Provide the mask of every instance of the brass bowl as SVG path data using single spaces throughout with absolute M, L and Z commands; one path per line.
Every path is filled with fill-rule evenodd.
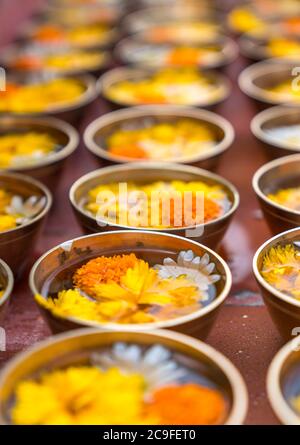
M 33 218 L 29 222 L 11 230 L 0 232 L 0 258 L 4 260 L 13 271 L 15 278 L 19 278 L 23 272 L 30 258 L 36 244 L 37 238 L 52 204 L 52 196 L 46 187 L 38 181 L 27 176 L 9 172 L 0 171 L 0 188 L 3 187 L 11 192 L 24 197 L 37 196 L 44 197 L 45 201 L 44 208 Z
M 280 127 L 286 127 L 294 125 L 300 125 L 300 108 L 278 106 L 276 107 L 272 107 L 257 114 L 253 119 L 251 123 L 251 130 L 254 135 L 261 143 L 268 158 L 272 159 L 284 156 L 290 154 L 295 154 L 300 153 L 300 144 L 298 148 L 276 139 L 275 137 L 271 137 L 267 132 Z
M 61 147 L 59 150 L 48 156 L 41 158 L 33 164 L 23 164 L 5 169 L 5 171 L 13 171 L 25 174 L 39 180 L 54 191 L 68 159 L 78 146 L 79 142 L 79 136 L 77 132 L 72 126 L 65 122 L 54 118 L 33 118 L 11 117 L 0 117 L 0 135 L 7 133 L 21 133 L 24 131 L 36 131 L 46 133 L 52 135 L 58 140 Z
M 4 319 L 7 307 L 9 302 L 9 298 L 12 292 L 14 284 L 14 280 L 12 271 L 9 267 L 4 261 L 0 259 L 0 286 L 3 290 L 3 293 L 0 297 L 0 326 Z
M 85 329 L 51 337 L 26 351 L 19 354 L 8 363 L 3 370 L 0 377 L 0 425 L 11 424 L 10 415 L 11 403 L 16 386 L 21 381 L 37 375 L 41 372 L 63 367 L 88 363 L 91 352 L 100 350 L 109 347 L 117 342 L 131 343 L 149 347 L 155 344 L 161 345 L 181 355 L 188 363 L 189 359 L 194 365 L 196 373 L 209 379 L 224 395 L 228 401 L 228 414 L 223 424 L 230 425 L 242 424 L 246 416 L 248 405 L 248 398 L 246 386 L 242 377 L 239 372 L 229 360 L 210 346 L 204 343 L 181 334 L 164 330 L 159 330 L 155 332 L 143 332 L 135 333 L 122 330 L 115 332 L 103 332 L 93 329 Z
M 296 228 L 279 234 L 265 242 L 257 251 L 253 259 L 253 269 L 255 277 L 261 291 L 265 303 L 273 321 L 282 336 L 286 341 L 291 339 L 295 334 L 295 329 L 299 329 L 300 323 L 300 301 L 279 291 L 268 283 L 262 276 L 260 272 L 264 256 L 268 252 L 270 248 L 278 244 L 288 244 L 294 242 L 300 241 L 300 229 Z
M 127 182 L 131 181 L 144 183 L 158 181 L 169 181 L 173 180 L 192 181 L 203 181 L 209 184 L 216 184 L 221 185 L 226 192 L 229 200 L 231 203 L 231 208 L 222 216 L 212 221 L 193 227 L 174 228 L 164 229 L 153 229 L 142 228 L 146 232 L 154 230 L 174 234 L 181 236 L 189 236 L 195 240 L 211 248 L 216 248 L 222 239 L 239 204 L 239 194 L 233 185 L 221 177 L 205 170 L 194 167 L 177 164 L 146 162 L 142 163 L 134 163 L 108 167 L 96 170 L 81 177 L 73 184 L 70 190 L 69 197 L 73 210 L 78 221 L 81 226 L 86 233 L 124 229 L 129 230 L 138 229 L 137 227 L 117 225 L 103 220 L 97 222 L 97 219 L 83 208 L 83 201 L 86 197 L 89 190 L 97 185 L 115 182 Z
M 181 164 L 191 164 L 203 168 L 215 170 L 223 154 L 231 145 L 234 139 L 234 130 L 231 124 L 222 117 L 214 113 L 204 110 L 179 106 L 162 105 L 158 107 L 152 106 L 131 107 L 109 113 L 102 116 L 91 123 L 86 129 L 84 133 L 84 141 L 87 148 L 103 163 L 110 164 L 134 162 L 127 158 L 123 158 L 109 153 L 106 147 L 106 138 L 113 133 L 124 126 L 138 129 L 149 125 L 149 120 L 153 123 L 158 123 L 171 122 L 179 118 L 184 118 L 193 119 L 208 126 L 215 135 L 217 142 L 214 147 L 187 160 L 177 161 Z
M 195 255 L 202 255 L 206 252 L 210 255 L 211 261 L 215 263 L 217 272 L 221 275 L 221 279 L 216 283 L 217 295 L 209 304 L 192 313 L 173 319 L 158 322 L 133 324 L 103 323 L 79 319 L 75 317 L 60 317 L 54 314 L 40 306 L 42 313 L 53 332 L 60 332 L 85 326 L 96 327 L 103 331 L 117 331 L 121 329 L 128 332 L 166 328 L 194 335 L 202 339 L 206 337 L 212 327 L 218 312 L 230 292 L 232 281 L 231 272 L 224 260 L 217 254 L 208 248 L 195 242 L 178 236 L 156 232 L 142 231 L 118 231 L 90 235 L 71 240 L 57 246 L 46 253 L 35 263 L 31 271 L 29 284 L 33 295 L 42 294 L 49 291 L 57 292 L 70 281 L 76 267 L 89 260 L 98 256 L 105 255 L 124 254 L 129 252 L 136 253 L 138 257 L 147 261 L 152 265 L 161 262 L 166 257 L 177 258 L 180 251 L 192 249 Z
M 281 188 L 286 188 L 295 186 L 299 186 L 300 158 L 300 154 L 296 154 L 274 160 L 264 165 L 258 169 L 253 178 L 252 184 L 260 205 L 264 214 L 266 220 L 273 234 L 277 234 L 283 231 L 300 226 L 300 212 L 295 210 L 289 209 L 270 200 L 267 195 Z
M 108 67 L 111 61 L 108 52 L 100 48 L 91 48 L 79 50 L 84 52 L 94 54 L 95 52 L 103 54 L 102 60 L 92 67 L 70 68 L 58 69 L 54 67 L 40 66 L 35 66 L 23 68 L 14 64 L 17 58 L 26 56 L 35 58 L 42 61 L 44 57 L 55 55 L 66 55 L 75 49 L 73 48 L 60 48 L 46 47 L 46 48 L 25 42 L 21 41 L 4 48 L 1 53 L 0 64 L 8 70 L 26 75 L 27 77 L 29 74 L 52 75 L 58 77 L 83 75 L 89 73 L 98 76 Z
M 240 53 L 245 57 L 251 61 L 257 61 L 264 60 L 269 58 L 274 57 L 268 49 L 268 45 L 271 38 L 289 38 L 288 34 L 286 35 L 280 32 L 277 33 L 277 34 L 271 31 L 269 33 L 267 30 L 261 34 L 263 35 L 252 36 L 251 34 L 247 36 L 247 33 L 241 37 L 238 42 L 240 49 Z M 297 59 L 297 55 L 293 56 L 286 55 L 284 56 L 276 56 L 276 60 L 280 63 L 294 58 Z M 299 37 L 295 36 L 289 36 L 291 37 L 296 40 L 299 40 Z
M 47 117 L 52 116 L 61 119 L 70 123 L 76 123 L 81 117 L 88 106 L 92 102 L 97 98 L 98 94 L 96 90 L 95 81 L 93 76 L 87 74 L 79 76 L 72 76 L 82 82 L 85 89 L 84 93 L 73 103 L 69 105 L 51 107 L 51 110 L 38 112 L 31 112 L 19 113 L 0 111 L 0 117 L 24 117 L 28 118 L 39 117 Z M 38 73 L 25 76 L 26 75 L 18 73 L 8 77 L 8 81 L 15 81 L 27 84 L 45 81 L 57 77 L 49 74 L 50 73 Z
M 131 104 L 111 99 L 107 93 L 108 88 L 117 83 L 123 81 L 138 81 L 147 78 L 153 71 L 132 68 L 120 67 L 108 71 L 98 79 L 96 88 L 99 94 L 101 94 L 108 104 L 114 108 L 121 108 L 134 105 L 144 105 L 142 104 Z M 199 102 L 192 105 L 207 108 L 211 108 L 228 98 L 231 88 L 229 80 L 224 76 L 215 71 L 206 71 L 205 69 L 204 73 L 209 76 L 212 81 L 216 86 L 220 93 L 218 99 L 208 100 L 204 102 L 199 97 Z M 179 106 L 188 106 L 188 104 L 179 104 Z
M 115 50 L 116 58 L 120 60 L 122 63 L 136 66 L 142 68 L 152 68 L 169 67 L 174 66 L 155 59 L 155 50 L 159 53 L 165 50 L 166 52 L 183 45 L 161 44 L 149 43 L 140 41 L 137 37 L 133 36 L 134 37 L 128 37 L 120 41 Z M 210 61 L 201 60 L 198 64 L 194 64 L 194 67 L 203 68 L 222 68 L 234 61 L 237 57 L 238 53 L 238 48 L 235 42 L 229 38 L 224 36 L 220 36 L 206 43 L 195 45 L 187 45 L 196 48 L 218 48 L 215 59 Z M 144 54 L 148 52 L 149 55 L 146 60 Z
M 282 59 L 272 59 L 260 62 L 259 62 L 252 65 L 243 70 L 239 77 L 238 81 L 240 89 L 249 97 L 252 98 L 259 109 L 263 109 L 275 105 L 282 105 L 287 104 L 290 106 L 300 107 L 300 101 L 290 100 L 284 100 L 274 93 L 267 90 L 272 88 L 281 82 L 289 81 L 292 85 L 293 80 L 297 79 L 296 74 L 292 76 L 292 71 L 297 65 L 297 61 L 286 61 Z
M 300 414 L 295 411 L 291 404 L 291 401 L 294 397 L 299 396 L 299 386 L 300 374 L 299 369 L 300 359 L 299 336 L 298 336 L 283 346 L 273 359 L 268 370 L 267 379 L 267 391 L 269 400 L 274 412 L 283 425 L 300 425 Z

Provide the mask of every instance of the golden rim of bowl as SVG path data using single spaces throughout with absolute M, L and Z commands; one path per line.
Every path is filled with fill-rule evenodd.
M 3 292 L 3 294 L 0 299 L 0 307 L 8 300 L 12 292 L 14 285 L 14 277 L 12 271 L 8 265 L 1 259 L 0 260 L 0 269 L 1 269 L 6 273 L 7 277 L 7 285 Z
M 283 395 L 281 388 L 281 374 L 283 366 L 286 360 L 291 353 L 296 350 L 299 350 L 300 344 L 300 336 L 297 336 L 282 347 L 274 357 L 268 369 L 266 385 L 267 387 L 267 394 L 273 410 L 280 421 L 286 425 L 300 425 L 300 416 L 292 409 Z
M 82 325 L 83 326 L 97 327 L 106 331 L 111 330 L 115 331 L 120 329 L 131 332 L 137 332 L 142 330 L 146 331 L 156 329 L 168 328 L 189 322 L 202 317 L 218 307 L 222 304 L 230 292 L 232 284 L 232 277 L 231 272 L 226 262 L 215 252 L 211 249 L 193 240 L 186 239 L 187 244 L 187 248 L 193 249 L 193 245 L 199 247 L 210 255 L 211 260 L 217 259 L 224 269 L 224 288 L 207 306 L 203 307 L 198 310 L 186 315 L 169 320 L 149 323 L 132 324 L 106 323 L 102 323 L 85 320 L 75 317 L 61 317 L 54 314 L 54 317 L 64 320 L 68 320 Z M 107 232 L 92 234 L 80 237 L 67 241 L 56 246 L 45 253 L 36 261 L 31 270 L 29 277 L 29 285 L 33 295 L 40 294 L 35 285 L 35 274 L 41 262 L 51 253 L 60 248 L 63 248 L 64 244 L 69 244 L 83 239 L 87 239 L 94 237 L 117 236 L 120 234 L 136 234 L 138 240 L 138 236 L 141 232 L 150 236 L 152 233 L 161 237 L 171 237 L 175 239 L 183 239 L 176 235 L 151 231 L 118 230 L 120 231 Z M 46 309 L 47 312 L 52 313 Z
M 273 99 L 270 94 L 267 94 L 265 89 L 255 85 L 254 81 L 262 75 L 268 74 L 271 78 L 274 72 L 282 72 L 286 71 L 290 73 L 292 83 L 293 78 L 290 70 L 297 65 L 296 60 L 294 63 L 276 58 L 271 58 L 253 64 L 243 70 L 238 78 L 238 84 L 242 92 L 247 95 L 247 96 L 264 103 L 272 105 L 287 105 L 291 107 L 300 107 L 300 102 L 289 100 L 284 101 L 276 98 L 276 93 L 274 99 Z
M 128 158 L 111 155 L 107 150 L 96 143 L 94 139 L 96 132 L 100 131 L 108 125 L 113 124 L 121 124 L 123 120 L 131 119 L 136 120 L 144 119 L 150 117 L 160 117 L 169 116 L 175 119 L 179 117 L 184 118 L 191 118 L 207 122 L 220 128 L 224 133 L 223 139 L 215 144 L 208 153 L 197 154 L 193 158 L 178 160 L 178 164 L 188 164 L 194 162 L 203 161 L 209 159 L 222 153 L 230 147 L 234 140 L 235 134 L 233 127 L 230 122 L 218 114 L 202 109 L 190 107 L 171 105 L 160 105 L 159 107 L 151 105 L 143 105 L 126 108 L 108 113 L 96 119 L 88 125 L 84 132 L 83 138 L 86 147 L 94 154 L 110 161 L 121 163 L 135 164 L 142 161 L 136 160 L 132 161 Z M 172 161 L 161 161 L 167 163 Z
M 2 169 L 2 171 L 13 171 L 20 172 L 39 168 L 64 159 L 71 155 L 75 151 L 79 144 L 79 135 L 76 129 L 68 123 L 55 117 L 31 118 L 13 116 L 9 117 L 0 117 L 0 129 L 6 130 L 6 124 L 8 127 L 9 131 L 13 132 L 13 124 L 15 124 L 15 128 L 19 130 L 23 125 L 27 127 L 34 126 L 41 126 L 45 127 L 45 131 L 50 130 L 58 130 L 66 136 L 68 137 L 68 142 L 59 151 L 49 155 L 37 161 L 32 164 L 28 164 L 24 166 L 12 166 Z
M 300 152 L 299 154 L 295 154 L 282 157 L 271 161 L 265 164 L 258 169 L 255 173 L 252 179 L 252 185 L 256 195 L 269 205 L 280 210 L 284 211 L 288 214 L 298 216 L 300 215 L 300 211 L 294 210 L 287 207 L 279 204 L 273 201 L 269 198 L 266 195 L 261 189 L 259 185 L 259 182 L 262 176 L 269 171 L 279 166 L 284 165 L 287 163 L 298 162 L 300 163 Z
M 273 245 L 279 244 L 281 240 L 282 241 L 289 241 L 289 235 L 298 234 L 300 239 L 300 228 L 295 228 L 281 233 L 269 239 L 259 247 L 254 256 L 252 264 L 254 274 L 256 279 L 262 287 L 266 289 L 269 293 L 275 296 L 281 300 L 294 306 L 300 307 L 300 301 L 293 297 L 287 295 L 277 289 L 271 285 L 265 280 L 261 274 L 260 270 L 258 268 L 258 262 L 264 250 L 269 248 Z
M 255 137 L 263 142 L 264 142 L 275 147 L 281 148 L 287 151 L 299 151 L 300 153 L 300 148 L 290 146 L 289 147 L 287 143 L 281 142 L 267 135 L 265 131 L 262 128 L 263 125 L 267 123 L 274 118 L 278 118 L 290 115 L 299 115 L 299 123 L 300 121 L 300 109 L 292 107 L 282 105 L 278 105 L 267 109 L 262 111 L 255 116 L 252 120 L 250 126 L 252 132 Z M 281 125 L 277 125 L 273 128 L 277 128 Z M 287 123 L 283 125 L 288 126 Z
M 236 425 L 243 424 L 248 410 L 248 393 L 246 385 L 242 376 L 239 371 L 232 362 L 221 353 L 207 344 L 199 340 L 177 332 L 165 330 L 157 330 L 153 332 L 145 331 L 138 332 L 141 334 L 149 337 L 153 337 L 153 343 L 158 343 L 161 338 L 169 340 L 186 345 L 190 349 L 200 352 L 213 362 L 227 378 L 232 390 L 232 406 L 224 425 Z M 71 331 L 67 333 L 58 334 L 40 342 L 34 346 L 30 346 L 27 350 L 19 353 L 6 364 L 0 374 L 0 387 L 4 387 L 5 381 L 16 368 L 20 366 L 25 358 L 38 353 L 49 346 L 70 339 L 84 336 L 105 335 L 105 332 L 102 332 L 97 329 L 90 329 L 84 328 Z M 126 334 L 125 330 L 121 329 L 115 332 L 116 336 L 119 333 Z M 0 416 L 0 425 L 5 422 Z
M 153 232 L 154 231 L 158 233 L 171 232 L 175 232 L 179 230 L 191 230 L 201 226 L 208 227 L 229 217 L 234 214 L 238 207 L 240 202 L 239 194 L 235 186 L 221 176 L 201 168 L 188 165 L 165 162 L 163 164 L 159 162 L 135 162 L 119 165 L 108 166 L 93 171 L 84 175 L 74 182 L 69 191 L 69 200 L 76 210 L 83 215 L 90 218 L 95 221 L 96 219 L 78 204 L 75 198 L 76 189 L 84 183 L 99 176 L 103 173 L 115 172 L 115 173 L 139 169 L 144 170 L 150 170 L 152 169 L 173 171 L 175 176 L 177 172 L 182 172 L 201 175 L 216 182 L 217 184 L 227 188 L 231 191 L 233 198 L 232 206 L 230 208 L 225 214 L 211 221 L 201 224 L 191 226 L 162 228 L 149 228 L 143 227 L 141 231 L 148 232 L 148 231 Z M 111 226 L 119 228 L 121 230 L 136 230 L 140 231 L 138 227 L 121 225 L 116 223 L 111 223 L 107 220 L 100 220 Z
M 1 232 L 0 233 L 0 237 L 9 233 L 17 232 L 25 227 L 29 226 L 35 223 L 47 215 L 52 205 L 53 201 L 52 195 L 48 188 L 43 184 L 41 182 L 26 175 L 5 170 L 0 170 L 0 179 L 5 181 L 5 177 L 14 179 L 16 181 L 26 182 L 27 184 L 31 184 L 38 188 L 42 192 L 42 196 L 46 198 L 46 203 L 44 207 L 35 217 L 31 219 L 27 222 L 15 228 Z
M 146 69 L 125 67 L 117 67 L 108 71 L 98 78 L 96 85 L 97 93 L 102 95 L 107 100 L 117 105 L 126 107 L 142 105 L 144 104 L 135 104 L 125 103 L 111 98 L 106 94 L 107 88 L 116 83 L 121 82 L 124 80 L 135 80 L 135 78 L 139 79 L 155 73 L 161 71 L 161 68 Z M 230 80 L 225 76 L 216 70 L 206 69 L 202 72 L 215 80 L 216 89 L 221 89 L 220 97 L 203 103 L 187 104 L 179 104 L 178 106 L 210 107 L 220 103 L 227 99 L 229 97 L 232 87 Z M 160 104 L 152 104 L 155 105 L 160 106 Z

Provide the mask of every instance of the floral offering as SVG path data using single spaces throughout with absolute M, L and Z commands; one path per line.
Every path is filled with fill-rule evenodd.
M 295 243 L 284 245 L 278 245 L 271 248 L 264 258 L 261 273 L 264 279 L 272 286 L 279 291 L 291 297 L 298 299 L 300 299 L 300 251 L 298 242 L 293 242 Z
M 299 56 L 300 52 L 300 40 L 292 37 L 272 37 L 267 43 L 266 49 L 269 56 L 272 57 L 294 57 Z
M 41 211 L 45 204 L 45 199 L 36 196 L 32 196 L 28 198 L 16 195 L 5 189 L 0 187 L 0 233 L 16 228 L 25 224 L 33 218 Z
M 268 195 L 268 198 L 272 200 L 274 202 L 291 210 L 300 212 L 300 185 L 299 187 L 295 187 L 282 189 L 277 190 L 275 193 L 271 194 Z
M 246 7 L 239 7 L 233 9 L 230 13 L 228 19 L 230 26 L 236 31 L 240 33 L 248 32 L 248 31 L 264 29 L 265 23 L 262 18 L 258 16 L 255 12 L 250 9 Z
M 197 155 L 208 152 L 209 153 L 216 143 L 216 136 L 208 125 L 204 124 L 192 119 L 185 118 L 172 122 L 154 123 L 142 128 L 133 129 L 121 128 L 115 131 L 107 138 L 106 143 L 108 152 L 114 156 L 131 160 L 138 159 L 147 159 L 173 161 L 181 161 L 191 159 Z
M 185 21 L 179 21 L 177 22 L 169 22 L 159 25 L 155 25 L 150 27 L 141 33 L 142 40 L 151 43 L 175 43 L 188 44 L 192 45 L 210 41 L 218 36 L 220 32 L 220 26 L 213 22 Z
M 105 54 L 102 52 L 94 50 L 78 50 L 74 49 L 67 52 L 46 54 L 46 55 L 39 52 L 39 54 L 32 52 L 32 54 L 21 54 L 11 60 L 10 65 L 13 69 L 24 71 L 37 71 L 41 70 L 62 72 L 71 71 L 84 71 L 93 70 L 100 67 L 105 62 L 106 58 Z
M 220 275 L 215 271 L 215 264 L 210 261 L 209 255 L 205 254 L 201 257 L 196 257 L 192 251 L 181 251 L 176 261 L 170 258 L 165 258 L 162 264 L 151 265 L 147 262 L 137 257 L 134 253 L 110 256 L 103 256 L 92 259 L 76 269 L 69 289 L 59 291 L 56 295 L 45 298 L 40 295 L 36 295 L 37 302 L 45 309 L 62 318 L 69 317 L 84 321 L 90 321 L 100 323 L 114 323 L 127 324 L 150 323 L 173 319 L 195 312 L 215 298 L 217 294 L 215 283 L 221 279 Z
M 42 159 L 58 151 L 61 147 L 61 146 L 54 136 L 46 133 L 34 131 L 29 131 L 22 133 L 8 133 L 0 134 L 0 168 L 5 168 L 22 166 L 27 165 L 33 165 Z
M 276 143 L 280 143 L 285 145 L 288 147 L 296 149 L 300 149 L 300 124 L 294 124 L 296 125 L 291 125 L 279 127 L 276 127 L 264 130 L 267 135 Z
M 224 215 L 229 209 L 231 204 L 222 186 L 216 184 L 210 185 L 200 181 L 191 182 L 175 181 L 167 182 L 160 181 L 152 183 L 144 184 L 128 183 L 116 183 L 100 185 L 90 190 L 86 199 L 82 204 L 84 209 L 99 220 L 105 220 L 114 224 L 128 225 L 134 227 L 143 227 L 160 229 L 192 226 L 212 221 Z
M 111 38 L 111 28 L 107 25 L 103 23 L 94 23 L 83 25 L 78 25 L 70 27 L 66 27 L 62 25 L 49 23 L 37 27 L 31 37 L 36 42 L 40 44 L 51 45 L 60 45 L 83 48 L 86 48 L 94 46 L 100 46 L 109 42 Z
M 275 100 L 281 103 L 290 102 L 297 102 L 297 104 L 300 100 L 300 89 L 296 88 L 293 88 L 293 84 L 292 82 L 293 78 L 291 77 L 292 78 L 285 81 L 280 82 L 269 88 L 265 88 L 265 93 L 271 100 Z
M 6 91 L 0 92 L 0 112 L 5 113 L 30 113 L 49 112 L 57 108 L 69 106 L 78 102 L 82 97 L 86 89 L 85 85 L 79 80 L 70 78 L 58 78 L 52 80 L 44 81 L 40 83 L 28 84 L 7 83 Z
M 30 425 L 71 425 L 156 424 L 186 425 L 191 424 L 220 424 L 225 420 L 227 409 L 227 402 L 221 391 L 207 378 L 198 374 L 180 362 L 178 357 L 171 350 L 159 345 L 144 348 L 134 344 L 116 343 L 111 347 L 96 352 L 90 355 L 87 363 L 43 372 L 37 378 L 20 381 L 15 392 L 15 401 L 11 411 L 12 423 Z
M 222 49 L 221 45 L 215 44 L 208 44 L 200 46 L 184 45 L 175 45 L 139 44 L 139 47 L 133 47 L 132 51 L 126 51 L 125 49 L 124 55 L 130 62 L 153 67 L 158 67 L 162 66 L 171 67 L 175 66 L 178 67 L 212 66 L 218 63 L 218 61 L 223 59 Z
M 225 86 L 221 85 L 210 75 L 191 68 L 187 69 L 170 69 L 160 70 L 141 79 L 125 80 L 117 82 L 108 87 L 105 92 L 107 98 L 113 101 L 127 105 L 162 104 L 187 105 L 206 105 L 222 99 L 225 93 Z

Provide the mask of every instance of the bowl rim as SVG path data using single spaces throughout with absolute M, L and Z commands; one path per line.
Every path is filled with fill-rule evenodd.
M 31 118 L 12 116 L 0 116 L 0 130 L 7 124 L 12 127 L 14 122 L 16 128 L 20 129 L 22 125 L 30 127 L 31 126 L 44 126 L 46 131 L 50 129 L 59 131 L 68 137 L 68 142 L 60 150 L 49 155 L 31 164 L 16 166 L 11 166 L 1 169 L 4 171 L 26 172 L 28 170 L 34 170 L 54 163 L 62 160 L 68 157 L 78 148 L 79 142 L 79 134 L 75 128 L 65 121 L 52 117 L 47 118 L 45 117 L 37 118 L 33 117 Z
M 107 84 L 111 85 L 118 82 L 138 77 L 146 77 L 162 70 L 161 68 L 151 69 L 146 69 L 124 66 L 120 66 L 109 70 L 100 76 L 96 82 L 96 88 L 97 94 L 102 96 L 106 100 L 118 106 L 124 107 L 139 106 L 145 105 L 140 103 L 135 104 L 125 103 L 121 101 L 115 100 L 107 96 Z M 183 104 L 177 104 L 179 106 L 192 106 L 202 108 L 214 106 L 226 100 L 230 96 L 232 88 L 232 84 L 228 77 L 222 74 L 216 69 L 207 69 L 203 70 L 195 69 L 199 72 L 203 72 L 205 75 L 212 76 L 216 81 L 216 85 L 222 87 L 223 93 L 217 98 L 212 101 L 203 103 Z M 111 77 L 118 77 L 118 80 L 111 82 Z M 162 104 L 150 104 L 153 105 L 159 106 Z M 177 105 L 175 104 L 169 104 L 172 105 Z
M 28 183 L 33 185 L 39 189 L 42 193 L 42 195 L 46 198 L 46 202 L 44 207 L 35 217 L 31 219 L 27 222 L 15 228 L 1 232 L 0 233 L 0 240 L 1 237 L 11 233 L 15 233 L 21 230 L 25 227 L 27 227 L 35 223 L 45 217 L 49 211 L 51 207 L 53 202 L 53 198 L 51 193 L 49 189 L 45 185 L 39 181 L 26 175 L 9 171 L 4 170 L 0 170 L 0 180 L 6 177 L 14 179 L 16 181 L 20 181 Z
M 239 87 L 243 93 L 247 96 L 251 98 L 259 101 L 266 104 L 273 105 L 287 105 L 290 107 L 299 107 L 300 102 L 289 100 L 284 101 L 276 99 L 276 97 L 272 98 L 266 94 L 264 89 L 256 86 L 253 82 L 258 77 L 262 74 L 270 73 L 271 75 L 275 71 L 283 71 L 288 70 L 291 66 L 295 66 L 291 60 L 286 60 L 275 58 L 270 58 L 255 63 L 245 68 L 240 74 L 238 78 L 238 83 Z
M 103 173 L 116 172 L 122 172 L 128 170 L 144 169 L 147 170 L 155 169 L 160 170 L 178 171 L 200 175 L 213 180 L 217 183 L 228 188 L 233 193 L 233 200 L 232 205 L 229 210 L 219 217 L 203 224 L 199 224 L 192 226 L 161 228 L 150 228 L 144 227 L 140 230 L 138 227 L 123 225 L 116 223 L 110 223 L 104 220 L 103 221 L 112 227 L 116 227 L 120 230 L 134 230 L 148 232 L 152 232 L 154 231 L 159 233 L 172 232 L 177 232 L 180 230 L 185 230 L 194 229 L 201 226 L 208 227 L 226 219 L 234 214 L 238 207 L 240 202 L 239 192 L 233 184 L 226 179 L 218 175 L 207 170 L 192 166 L 183 164 L 164 162 L 163 164 L 159 162 L 133 162 L 131 163 L 126 163 L 99 168 L 80 177 L 73 183 L 69 191 L 69 200 L 74 209 L 84 216 L 89 218 L 95 221 L 95 218 L 83 210 L 78 204 L 75 198 L 75 194 L 78 187 L 91 179 L 96 178 Z
M 55 76 L 54 79 L 63 77 L 67 79 L 77 80 L 81 82 L 85 86 L 85 91 L 81 94 L 76 102 L 68 105 L 60 106 L 54 106 L 49 109 L 44 111 L 32 112 L 22 112 L 18 113 L 11 111 L 5 112 L 7 111 L 0 112 L 0 118 L 3 117 L 46 117 L 59 114 L 70 111 L 76 110 L 90 103 L 99 96 L 97 91 L 95 78 L 90 74 L 80 74 L 82 75 L 66 76 Z M 42 80 L 41 84 L 46 80 Z M 17 74 L 21 76 L 21 73 Z
M 296 348 L 299 350 L 300 344 L 300 337 L 297 336 L 283 346 L 274 356 L 268 369 L 266 383 L 268 398 L 273 410 L 280 421 L 286 425 L 300 425 L 300 416 L 296 414 L 294 410 L 288 404 L 282 393 L 280 382 L 281 373 L 284 363 L 288 357 Z
M 298 151 L 300 154 L 300 148 L 294 147 L 290 147 L 285 143 L 272 138 L 266 134 L 262 127 L 263 125 L 267 123 L 274 118 L 278 118 L 284 116 L 292 114 L 299 114 L 299 121 L 300 119 L 300 108 L 292 107 L 283 105 L 279 105 L 264 110 L 255 115 L 251 122 L 250 126 L 252 133 L 255 137 L 261 141 L 273 146 L 283 149 L 287 151 Z
M 194 67 L 201 69 L 216 69 L 227 65 L 233 62 L 238 56 L 238 45 L 232 38 L 225 35 L 219 35 L 206 42 L 186 45 L 195 48 L 200 48 L 204 46 L 215 45 L 219 45 L 221 49 L 217 52 L 218 60 L 212 63 L 204 64 L 195 64 Z M 158 47 L 163 46 L 170 48 L 182 45 L 169 43 L 163 44 L 147 42 L 140 40 L 136 34 L 134 34 L 121 39 L 115 47 L 113 52 L 116 58 L 131 66 L 149 69 L 156 68 L 173 67 L 166 64 L 153 64 L 141 61 L 134 61 L 125 56 L 124 51 L 125 47 L 129 47 L 131 52 L 134 52 L 138 46 Z M 180 63 L 179 65 L 174 67 L 181 67 Z
M 162 117 L 170 115 L 174 118 L 191 118 L 208 122 L 219 127 L 224 132 L 224 136 L 222 140 L 214 145 L 209 152 L 196 155 L 192 158 L 179 160 L 175 161 L 180 164 L 188 164 L 209 159 L 228 150 L 235 138 L 235 132 L 231 123 L 222 116 L 207 110 L 199 108 L 171 105 L 162 105 L 158 108 L 152 105 L 142 105 L 140 106 L 130 107 L 110 112 L 97 118 L 88 125 L 85 130 L 83 136 L 84 143 L 88 150 L 98 157 L 100 157 L 110 161 L 129 164 L 139 162 L 139 160 L 133 161 L 127 158 L 115 156 L 111 154 L 103 147 L 96 143 L 94 139 L 95 133 L 102 130 L 109 124 L 121 124 L 125 119 L 140 120 L 149 117 Z M 172 161 L 161 161 L 164 163 Z
M 215 365 L 227 378 L 232 391 L 232 406 L 228 413 L 228 417 L 224 423 L 226 425 L 234 425 L 243 424 L 248 410 L 248 391 L 244 380 L 238 368 L 224 355 L 209 345 L 195 338 L 177 332 L 166 330 L 156 330 L 154 331 L 140 331 L 140 333 L 151 337 L 158 342 L 160 338 L 166 339 L 187 345 L 189 349 L 193 349 L 200 352 L 215 364 Z M 85 328 L 75 330 L 49 337 L 46 339 L 38 342 L 38 343 L 19 353 L 6 364 L 0 374 L 0 388 L 4 385 L 6 380 L 10 374 L 16 367 L 20 366 L 23 360 L 51 345 L 63 342 L 65 340 L 86 336 L 100 335 L 105 337 L 105 332 L 102 332 L 97 329 Z M 126 334 L 126 330 L 121 329 L 116 333 Z M 4 421 L 0 417 L 0 425 Z
M 274 168 L 287 163 L 291 163 L 299 161 L 300 163 L 300 153 L 285 156 L 271 161 L 261 166 L 255 173 L 252 179 L 252 186 L 257 196 L 267 204 L 279 210 L 284 211 L 287 215 L 296 216 L 300 216 L 300 209 L 299 211 L 287 208 L 287 207 L 277 203 L 273 201 L 264 194 L 259 185 L 259 181 L 263 175 Z
M 0 258 L 0 267 L 4 270 L 7 275 L 7 285 L 0 300 L 0 308 L 2 307 L 9 298 L 12 292 L 14 285 L 14 277 L 11 269 L 5 261 Z
M 264 242 L 257 250 L 253 258 L 252 267 L 255 277 L 258 283 L 266 290 L 272 295 L 289 304 L 300 308 L 300 301 L 293 297 L 289 296 L 278 290 L 267 282 L 262 276 L 258 267 L 258 261 L 264 249 L 272 244 L 276 244 L 276 242 L 291 234 L 295 233 L 300 235 L 300 228 L 294 228 L 276 235 Z
M 150 330 L 174 327 L 194 320 L 200 318 L 214 310 L 224 302 L 230 292 L 232 284 L 232 275 L 229 267 L 223 258 L 217 253 L 204 245 L 189 239 L 184 239 L 192 250 L 194 245 L 209 254 L 211 259 L 214 258 L 221 264 L 224 269 L 224 287 L 220 293 L 207 305 L 189 314 L 172 319 L 148 323 L 130 324 L 122 324 L 110 322 L 103 323 L 86 320 L 71 316 L 65 317 L 54 315 L 48 309 L 44 309 L 53 316 L 62 320 L 67 320 L 85 326 L 96 327 L 106 331 L 119 331 L 121 326 L 123 330 L 129 332 L 137 332 L 145 329 L 146 331 Z M 161 237 L 169 237 L 182 240 L 183 238 L 177 235 L 170 234 L 159 232 L 149 231 L 120 230 L 111 232 L 111 231 L 87 235 L 75 238 L 71 240 L 62 243 L 44 253 L 34 264 L 29 275 L 29 286 L 31 291 L 34 296 L 40 293 L 35 284 L 35 275 L 42 261 L 50 254 L 56 250 L 79 240 L 88 239 L 94 237 L 101 237 L 124 234 L 136 234 L 137 236 L 141 233 L 147 234 L 148 236 L 157 235 Z M 41 307 L 39 303 L 37 302 L 38 306 Z

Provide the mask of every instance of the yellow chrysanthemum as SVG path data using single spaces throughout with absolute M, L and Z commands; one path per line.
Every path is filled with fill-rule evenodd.
M 266 281 L 278 290 L 296 298 L 300 300 L 300 252 L 294 245 L 290 244 L 284 246 L 279 245 L 271 248 L 264 258 L 261 273 Z

